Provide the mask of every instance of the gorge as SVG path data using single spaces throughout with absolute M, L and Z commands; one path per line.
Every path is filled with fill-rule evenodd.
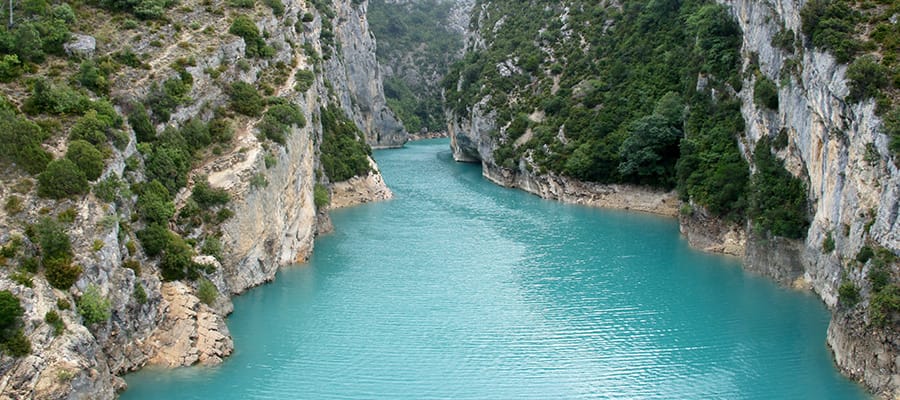
M 529 394 L 610 395 L 603 385 L 640 396 L 858 397 L 858 389 L 833 373 L 829 350 L 840 371 L 885 399 L 900 394 L 897 323 L 900 318 L 900 202 L 898 81 L 898 5 L 893 1 L 799 0 L 574 1 L 290 0 L 106 0 L 82 3 L 37 0 L 3 11 L 11 22 L 0 30 L 0 200 L 0 309 L 0 398 L 114 398 L 126 387 L 122 375 L 143 368 L 204 365 L 171 373 L 172 381 L 194 380 L 203 389 L 243 359 L 242 342 L 257 350 L 243 324 L 275 324 L 240 314 L 244 309 L 281 321 L 281 307 L 308 316 L 296 329 L 319 337 L 374 327 L 367 341 L 404 344 L 429 366 L 416 375 L 397 346 L 370 349 L 394 363 L 397 373 L 375 380 L 376 369 L 360 369 L 363 386 L 345 386 L 347 396 L 403 395 L 395 388 L 408 377 L 419 386 L 409 397 L 521 397 Z M 491 320 L 525 347 L 496 346 L 482 355 L 463 343 L 455 355 L 434 322 L 400 332 L 365 318 L 333 326 L 322 312 L 316 280 L 364 279 L 379 268 L 352 256 L 351 242 L 373 247 L 364 254 L 386 263 L 452 261 L 462 275 L 431 266 L 419 272 L 385 269 L 413 281 L 427 278 L 432 296 L 444 291 L 485 319 L 447 318 L 449 334 Z M 417 144 L 375 157 L 392 164 L 383 180 L 370 149 L 404 147 L 409 130 L 431 131 L 446 122 L 454 160 L 479 163 L 488 180 L 558 201 L 678 216 L 681 234 L 697 249 L 739 256 L 744 268 L 792 289 L 780 289 L 735 270 L 736 261 L 696 254 L 676 240 L 675 224 L 649 216 L 573 208 L 485 187 L 475 166 L 450 165 L 444 142 Z M 422 28 L 422 24 L 390 25 L 385 7 L 407 7 L 425 18 L 448 18 L 445 35 L 405 36 L 430 42 L 378 54 L 374 32 Z M 727 346 L 688 345 L 706 337 L 684 327 L 704 321 L 691 314 L 675 326 L 655 323 L 712 304 L 716 298 L 740 308 L 710 311 L 735 334 Z M 597 346 L 630 339 L 605 328 L 635 333 L 652 351 L 623 352 L 657 373 L 643 376 L 625 357 L 609 371 L 588 368 L 604 356 Z M 382 259 L 373 242 L 413 243 L 378 228 L 380 222 L 423 240 L 433 234 L 451 255 L 430 254 L 426 244 L 395 260 Z M 253 308 L 254 299 L 275 295 L 267 288 L 244 295 L 234 316 L 231 297 L 275 279 L 281 267 L 312 258 L 310 265 L 288 268 L 271 289 L 277 294 L 301 284 L 299 305 Z M 664 244 L 646 260 L 674 260 L 641 264 L 604 234 L 618 230 L 634 238 L 650 232 Z M 603 303 L 612 286 L 634 300 L 661 290 L 668 304 L 632 316 L 636 303 Z M 426 295 L 384 279 L 384 311 Z M 310 381 L 308 389 L 278 385 L 245 396 L 336 394 Z M 733 379 L 771 366 L 809 371 L 794 388 L 779 374 Z M 323 376 L 333 376 L 341 353 L 311 350 Z M 390 198 L 395 178 L 398 194 L 393 202 L 337 212 L 333 234 L 328 210 Z M 535 334 L 588 352 L 569 352 L 527 335 L 528 325 L 502 315 L 534 322 Z M 653 283 L 656 275 L 690 286 L 700 300 Z M 747 358 L 689 358 L 686 354 L 748 349 Z M 488 391 L 491 354 L 502 362 L 501 389 Z M 465 285 L 481 286 L 482 302 L 510 305 L 508 309 L 478 308 Z M 405 231 L 398 212 L 427 222 L 434 230 Z M 133 376 L 136 398 L 153 384 L 154 371 Z M 445 388 L 433 388 L 447 372 L 439 357 L 458 360 Z M 414 301 L 410 316 L 451 310 Z M 541 250 L 578 242 L 581 257 Z M 472 253 L 468 263 L 451 250 L 458 236 Z M 575 233 L 551 229 L 553 217 L 570 220 Z M 558 266 L 554 276 L 531 275 L 538 264 Z M 539 354 L 550 364 L 525 368 L 528 354 Z M 480 243 L 451 227 L 466 227 L 491 241 Z M 568 318 L 583 323 L 567 333 L 554 323 Z M 753 329 L 761 320 L 785 327 L 777 332 Z M 402 306 L 383 318 L 404 326 Z M 496 223 L 492 211 L 518 222 L 514 228 Z M 691 367 L 718 372 L 715 386 Z M 518 302 L 522 290 L 547 301 Z M 328 303 L 336 313 L 360 302 Z M 617 315 L 624 325 L 606 325 L 605 314 Z M 553 302 L 554 288 L 574 291 Z M 769 336 L 777 348 L 753 347 Z M 279 352 L 296 350 L 289 341 L 277 344 Z M 799 346 L 803 357 L 780 358 Z M 447 227 L 436 216 L 462 219 Z M 619 257 L 611 265 L 597 248 Z M 578 306 L 597 314 L 579 319 Z M 490 212 L 471 204 L 500 205 Z M 721 283 L 728 293 L 707 292 Z M 479 270 L 471 259 L 490 260 Z M 667 348 L 667 339 L 689 344 Z M 649 384 L 628 386 L 625 377 Z M 477 377 L 480 386 L 461 389 Z

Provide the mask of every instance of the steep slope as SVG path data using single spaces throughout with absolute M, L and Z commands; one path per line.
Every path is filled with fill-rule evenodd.
M 447 124 L 443 118 L 440 80 L 445 76 L 450 65 L 461 57 L 467 16 L 472 6 L 473 0 L 372 0 L 369 9 L 369 22 L 378 41 L 377 58 L 384 74 L 385 92 L 389 105 L 398 115 L 407 129 L 412 133 L 442 132 Z
M 876 108 L 890 108 L 897 89 L 888 77 L 871 86 L 878 90 L 860 94 L 867 82 L 856 71 L 889 71 L 897 23 L 890 4 L 877 6 L 855 21 L 869 21 L 878 28 L 833 22 L 862 11 L 833 11 L 842 1 L 779 1 L 604 2 L 598 5 L 578 1 L 536 2 L 477 1 L 466 56 L 445 81 L 448 118 L 454 156 L 461 161 L 482 162 L 485 176 L 501 184 L 521 188 L 544 197 L 576 202 L 616 193 L 626 196 L 641 188 L 656 188 L 659 201 L 674 187 L 681 198 L 682 230 L 694 246 L 744 256 L 746 266 L 787 285 L 810 286 L 834 312 L 827 338 L 841 371 L 863 382 L 873 391 L 891 399 L 900 391 L 896 298 L 900 250 L 900 177 L 896 155 L 890 147 L 892 127 L 884 123 Z M 888 67 L 853 62 L 848 71 L 844 43 L 871 34 L 872 42 L 854 47 L 850 54 L 863 55 L 863 48 L 875 49 L 874 58 Z M 809 39 L 810 21 L 820 18 L 823 25 L 844 30 L 832 42 Z M 594 203 L 613 207 L 629 201 Z M 628 207 L 658 212 L 644 204 Z
M 209 3 L 186 1 L 171 9 L 165 2 L 102 2 L 96 6 L 59 4 L 14 13 L 17 25 L 1 34 L 25 41 L 37 31 L 44 47 L 3 48 L 5 73 L 19 78 L 0 85 L 4 96 L 3 123 L 31 130 L 30 153 L 16 152 L 17 146 L 0 149 L 3 170 L 0 194 L 7 206 L 0 213 L 0 245 L 3 249 L 0 294 L 9 292 L 20 306 L 4 308 L 3 354 L 0 358 L 0 398 L 112 398 L 125 387 L 120 375 L 148 364 L 172 366 L 218 363 L 233 350 L 224 317 L 231 309 L 230 296 L 273 279 L 279 266 L 307 259 L 333 183 L 361 175 L 381 186 L 374 197 L 390 197 L 368 155 L 367 139 L 374 146 L 403 144 L 406 135 L 384 103 L 365 15 L 366 1 L 286 1 Z M 65 28 L 56 40 L 47 27 Z M 370 69 L 350 67 L 368 59 Z M 94 153 L 101 164 L 95 174 Z

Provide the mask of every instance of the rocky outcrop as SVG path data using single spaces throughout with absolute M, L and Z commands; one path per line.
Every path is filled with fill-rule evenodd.
M 513 188 L 517 188 L 544 198 L 572 204 L 646 212 L 668 216 L 676 216 L 680 206 L 676 193 L 672 191 L 657 190 L 650 188 L 631 185 L 617 184 L 606 185 L 582 181 L 554 174 L 535 174 L 526 170 L 524 166 L 518 170 L 510 170 L 486 164 L 483 167 L 483 175 L 489 180 L 502 186 Z
M 687 204 L 682 207 L 679 217 L 680 232 L 686 239 L 691 247 L 713 253 L 718 253 L 740 257 L 745 256 L 748 239 L 746 227 L 739 224 L 722 220 L 710 215 L 703 207 Z
M 346 181 L 334 183 L 332 186 L 331 201 L 328 208 L 333 209 L 344 208 L 376 201 L 383 201 L 393 198 L 393 194 L 387 186 L 378 170 L 374 161 L 370 157 L 369 161 L 374 171 L 364 176 L 356 176 Z
M 190 366 L 198 363 L 204 365 L 215 365 L 221 363 L 223 359 L 232 353 L 234 346 L 223 317 L 207 305 L 202 303 L 193 293 L 192 289 L 182 282 L 167 282 L 162 287 L 162 294 L 164 301 L 163 311 L 165 318 L 147 344 L 151 348 L 150 353 L 155 353 L 154 357 L 149 360 L 150 364 L 167 367 Z
M 382 77 L 375 53 L 376 44 L 374 36 L 369 30 L 366 20 L 367 1 L 336 1 L 334 5 L 336 15 L 334 29 L 335 38 L 338 45 L 336 51 L 339 56 L 330 58 L 325 65 L 325 76 L 333 84 L 339 98 L 341 107 L 356 123 L 365 134 L 368 142 L 373 148 L 383 148 L 400 147 L 407 141 L 407 133 L 394 114 L 387 106 L 383 91 Z

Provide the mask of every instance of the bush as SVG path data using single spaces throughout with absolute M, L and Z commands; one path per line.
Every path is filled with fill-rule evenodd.
M 119 195 L 119 191 L 124 188 L 124 184 L 117 175 L 110 175 L 109 177 L 96 183 L 93 188 L 94 195 L 99 199 L 107 203 L 111 203 L 117 200 Z
M 297 91 L 301 92 L 305 92 L 309 90 L 312 86 L 315 80 L 315 75 L 311 70 L 307 70 L 298 70 L 295 76 L 295 87 Z
M 35 241 L 39 244 L 41 251 L 41 255 L 44 260 L 52 259 L 71 258 L 72 252 L 70 239 L 63 226 L 49 218 L 45 217 L 40 219 L 33 229 L 36 235 Z
M 91 102 L 89 98 L 83 94 L 67 86 L 56 86 L 44 79 L 38 79 L 33 83 L 32 96 L 28 98 L 23 106 L 23 110 L 31 114 L 35 114 L 44 112 L 52 114 L 82 114 L 91 108 Z
M 58 258 L 54 259 L 44 259 L 45 276 L 48 282 L 54 287 L 61 290 L 68 290 L 78 279 L 83 271 L 80 266 L 72 264 L 70 258 Z
M 138 142 L 149 142 L 154 140 L 156 136 L 156 131 L 144 106 L 142 103 L 137 103 L 132 106 L 132 109 L 128 116 L 128 121 L 135 133 Z
M 874 266 L 869 270 L 867 278 L 871 285 L 873 293 L 877 293 L 884 289 L 891 281 L 891 275 L 889 270 L 884 266 L 876 266 L 872 265 Z
M 75 75 L 75 79 L 84 87 L 98 94 L 107 94 L 109 90 L 109 84 L 107 76 L 109 71 L 99 68 L 95 62 L 90 60 L 81 63 L 78 73 Z
M 30 174 L 39 174 L 45 170 L 47 165 L 52 159 L 52 155 L 42 148 L 41 143 L 46 136 L 38 125 L 16 114 L 15 109 L 0 97 L 0 159 L 10 162 L 15 164 Z
M 862 101 L 877 96 L 880 90 L 889 86 L 889 70 L 878 62 L 873 56 L 865 56 L 856 59 L 851 63 L 847 69 L 846 76 L 849 81 L 849 85 L 850 91 L 848 97 L 851 101 Z
M 835 242 L 831 232 L 827 232 L 825 239 L 823 240 L 822 249 L 823 253 L 831 253 L 835 248 Z
M 8 290 L 2 290 L 0 293 L 0 333 L 8 331 L 15 327 L 20 317 L 24 314 L 24 310 L 21 306 L 20 300 Z
M 274 15 L 277 16 L 283 16 L 285 9 L 284 5 L 281 0 L 264 0 L 264 3 L 271 8 Z
M 173 234 L 168 230 L 164 224 L 150 224 L 145 228 L 137 232 L 137 236 L 140 241 L 145 253 L 150 257 L 154 257 L 161 254 L 171 240 Z
M 77 301 L 77 305 L 78 313 L 83 317 L 86 324 L 95 324 L 107 321 L 111 316 L 111 305 L 110 300 L 102 296 L 97 286 L 92 284 L 86 288 L 82 295 Z
M 50 310 L 45 314 L 44 321 L 53 328 L 53 335 L 58 336 L 65 331 L 65 324 L 59 314 L 54 310 Z
M 246 56 L 251 58 L 263 56 L 264 57 L 270 52 L 270 48 L 267 47 L 256 26 L 253 20 L 248 17 L 243 15 L 238 15 L 232 23 L 229 29 L 229 33 L 233 34 L 242 38 L 245 42 L 245 52 Z
M 233 83 L 229 88 L 228 92 L 231 102 L 231 108 L 236 112 L 253 117 L 257 117 L 262 113 L 264 106 L 263 98 L 253 86 L 244 82 L 239 81 Z
M 230 200 L 230 195 L 223 189 L 213 189 L 209 184 L 207 179 L 204 177 L 197 181 L 193 190 L 191 197 L 197 204 L 200 208 L 204 209 L 227 204 Z
M 212 305 L 216 300 L 218 296 L 218 291 L 213 283 L 206 279 L 200 279 L 198 285 L 197 296 L 201 302 L 207 305 Z
M 98 179 L 105 168 L 104 155 L 89 142 L 82 140 L 70 141 L 65 157 L 73 162 L 84 174 L 88 181 L 92 181 Z
M 758 76 L 754 85 L 754 103 L 758 106 L 767 108 L 776 112 L 779 108 L 778 89 L 774 82 L 764 76 Z
M 168 190 L 159 181 L 155 180 L 140 186 L 138 193 L 138 198 L 136 204 L 136 208 L 140 216 L 149 223 L 154 224 L 165 224 L 175 214 L 175 208 Z
M 46 170 L 38 175 L 38 195 L 42 197 L 49 198 L 60 199 L 76 195 L 85 194 L 89 188 L 88 181 L 79 167 L 69 159 L 63 158 L 49 163 Z
M 855 38 L 856 29 L 855 27 L 859 14 L 849 6 L 845 0 L 811 0 L 806 2 L 800 11 L 802 32 L 808 37 L 814 46 L 830 51 L 839 62 L 845 63 L 851 60 L 861 46 L 860 42 Z
M 891 284 L 871 297 L 869 314 L 871 322 L 875 325 L 883 327 L 896 324 L 897 314 L 900 310 L 900 287 L 896 284 Z
M 140 282 L 135 282 L 134 286 L 133 295 L 137 303 L 142 305 L 147 303 L 148 297 L 145 290 L 143 286 Z
M 221 260 L 223 249 L 220 239 L 214 236 L 209 236 L 205 240 L 201 249 L 201 253 L 207 255 L 214 256 L 217 260 Z
M 874 254 L 874 252 L 872 248 L 866 245 L 864 245 L 859 251 L 856 257 L 857 261 L 864 264 L 870 260 Z
M 860 298 L 860 290 L 852 281 L 848 280 L 844 280 L 838 288 L 839 298 L 840 303 L 846 307 L 851 308 L 857 304 Z
M 163 143 L 153 147 L 145 159 L 145 172 L 148 180 L 157 180 L 171 193 L 176 193 L 187 184 L 187 175 L 190 169 L 192 160 L 192 156 L 182 139 L 182 143 Z
M 0 82 L 8 83 L 18 78 L 22 73 L 21 63 L 17 55 L 13 54 L 8 54 L 1 57 L 0 60 Z
M 6 338 L 2 344 L 4 351 L 8 354 L 14 357 L 22 357 L 29 354 L 31 351 L 31 343 L 25 335 L 22 329 L 17 329 L 10 337 Z
M 290 126 L 296 126 L 301 129 L 306 123 L 305 118 L 299 108 L 293 104 L 278 104 L 269 107 L 259 125 L 260 133 L 267 138 L 279 144 L 284 144 L 288 133 L 290 132 Z
M 164 251 L 160 265 L 161 273 L 164 280 L 169 281 L 181 280 L 186 278 L 191 279 L 195 279 L 200 276 L 198 271 L 205 267 L 192 261 L 193 251 L 191 247 L 180 237 L 176 235 L 172 235 Z
M 330 202 L 330 196 L 328 191 L 326 187 L 322 184 L 316 183 L 314 187 L 314 203 L 317 209 L 321 209 L 327 206 Z

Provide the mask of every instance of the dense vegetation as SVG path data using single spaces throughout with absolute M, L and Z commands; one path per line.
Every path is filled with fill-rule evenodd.
M 321 109 L 321 115 L 323 131 L 323 141 L 320 148 L 321 152 L 321 161 L 327 176 L 334 182 L 343 181 L 359 175 L 364 175 L 372 170 L 367 156 L 371 155 L 371 148 L 366 144 L 364 135 L 355 124 L 344 113 L 339 107 L 333 105 Z
M 25 337 L 21 328 L 22 323 L 21 318 L 24 312 L 19 299 L 8 290 L 0 291 L 0 349 L 7 354 L 16 357 L 20 357 L 28 354 L 31 350 L 31 345 L 27 338 Z
M 370 27 L 378 40 L 377 53 L 378 62 L 392 72 L 385 73 L 384 90 L 389 106 L 399 117 L 408 131 L 414 133 L 424 130 L 434 132 L 446 130 L 438 79 L 447 73 L 448 67 L 462 51 L 462 35 L 447 26 L 454 1 L 444 0 L 421 0 L 398 4 L 380 0 L 370 0 L 367 14 Z
M 685 198 L 690 198 L 719 215 L 740 218 L 746 210 L 747 169 L 736 144 L 744 129 L 738 103 L 729 93 L 741 89 L 739 45 L 741 41 L 739 28 L 726 9 L 706 0 L 657 2 L 625 1 L 620 9 L 582 1 L 566 2 L 571 11 L 564 19 L 561 7 L 534 1 L 478 3 L 487 8 L 479 28 L 488 48 L 468 53 L 463 61 L 453 66 L 444 84 L 448 106 L 459 116 L 467 116 L 477 101 L 487 98 L 487 107 L 497 113 L 495 162 L 502 167 L 513 168 L 523 156 L 537 172 L 554 172 L 585 180 L 608 183 L 627 182 L 667 188 L 678 187 Z

